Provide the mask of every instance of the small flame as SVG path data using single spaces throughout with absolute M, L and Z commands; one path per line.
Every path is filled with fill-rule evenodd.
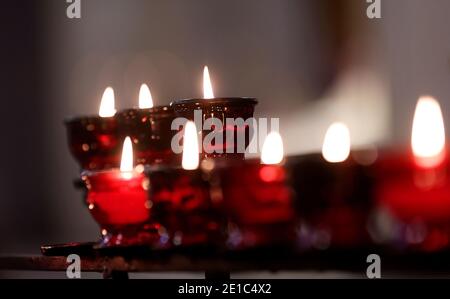
M 273 165 L 281 163 L 283 161 L 284 155 L 283 142 L 281 137 L 278 132 L 270 132 L 267 136 L 263 144 L 261 156 L 261 164 Z
M 146 109 L 153 108 L 154 105 L 153 102 L 152 96 L 149 88 L 146 84 L 142 84 L 140 88 L 139 97 L 139 108 L 142 109 Z
M 442 163 L 445 158 L 445 128 L 441 108 L 437 100 L 431 97 L 421 97 L 418 102 L 416 108 L 413 122 L 411 143 L 414 156 L 417 164 L 422 167 L 427 168 L 432 168 L 437 166 Z
M 204 95 L 204 99 L 210 99 L 214 98 L 214 95 L 211 81 L 208 67 L 206 66 L 204 67 L 203 78 L 203 85 Z
M 121 161 L 120 170 L 123 173 L 129 173 L 133 171 L 133 152 L 132 143 L 130 137 L 126 137 L 124 141 L 123 146 Z
M 99 116 L 102 117 L 110 117 L 114 116 L 116 112 L 115 107 L 115 100 L 114 91 L 111 87 L 107 87 L 104 92 L 102 98 L 99 110 Z
M 349 157 L 351 145 L 350 134 L 348 127 L 345 124 L 337 122 L 332 124 L 328 129 L 325 136 L 323 144 L 322 153 L 325 160 L 331 163 L 337 163 L 344 162 Z
M 185 126 L 184 131 L 183 144 L 182 165 L 183 169 L 188 170 L 196 170 L 199 166 L 199 147 L 197 135 L 197 131 L 195 123 L 191 121 L 188 121 Z

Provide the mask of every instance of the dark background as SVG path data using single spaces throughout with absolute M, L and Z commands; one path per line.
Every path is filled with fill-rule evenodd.
M 2 114 L 0 118 L 1 135 L 0 158 L 0 253 L 36 253 L 42 243 L 95 240 L 99 232 L 82 203 L 81 194 L 73 189 L 72 180 L 78 176 L 79 169 L 67 150 L 64 117 L 81 114 L 96 114 L 103 89 L 110 85 L 115 88 L 117 109 L 136 106 L 139 86 L 144 82 L 149 84 L 156 104 L 168 104 L 172 99 L 201 96 L 201 74 L 203 65 L 209 65 L 216 95 L 233 96 L 252 96 L 259 97 L 258 116 L 280 117 L 287 154 L 319 150 L 326 127 L 335 120 L 345 121 L 349 125 L 354 146 L 376 144 L 400 147 L 407 147 L 415 102 L 421 94 L 430 93 L 440 99 L 446 119 L 450 119 L 448 107 L 450 94 L 449 73 L 450 46 L 448 25 L 450 2 L 443 0 L 383 0 L 382 20 L 370 20 L 365 16 L 366 1 L 352 0 L 329 1 L 323 0 L 229 0 L 225 1 L 189 0 L 82 0 L 82 18 L 78 20 L 66 18 L 67 3 L 63 0 L 17 0 L 2 2 L 0 10 L 1 33 L 0 72 Z

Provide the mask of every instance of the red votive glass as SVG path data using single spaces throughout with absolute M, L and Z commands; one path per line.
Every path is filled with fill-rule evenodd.
M 161 242 L 167 248 L 173 248 L 177 247 L 184 248 L 200 246 L 215 246 L 221 242 L 222 235 L 220 231 L 222 226 L 220 225 L 221 219 L 219 206 L 219 202 L 214 202 L 210 192 L 209 181 L 209 172 L 201 169 L 193 170 L 185 170 L 181 168 L 170 168 L 162 166 L 151 167 L 147 172 L 150 183 L 149 194 L 152 199 L 153 205 L 152 209 L 153 217 L 160 225 L 159 234 Z
M 372 244 L 371 237 L 367 227 L 371 208 L 373 204 L 373 175 L 372 166 L 363 165 L 355 160 L 370 160 L 373 155 L 370 151 L 352 151 L 349 158 L 345 161 L 340 163 L 329 163 L 319 154 L 313 154 L 294 157 L 290 157 L 287 162 L 291 177 L 291 183 L 295 190 L 295 203 L 298 221 L 297 234 L 297 244 L 300 250 L 316 250 L 362 248 Z
M 198 129 L 202 131 L 202 138 L 205 139 L 205 137 L 216 129 L 216 132 L 223 132 L 223 141 L 219 144 L 211 144 L 206 148 L 202 148 L 201 154 L 203 158 L 222 158 L 242 160 L 245 158 L 245 151 L 253 135 L 253 122 L 249 122 L 235 123 L 235 125 L 227 125 L 227 119 L 241 119 L 245 121 L 253 117 L 255 107 L 257 104 L 257 100 L 253 98 L 235 98 L 190 99 L 177 100 L 171 103 L 178 117 L 183 117 L 196 123 Z M 203 125 L 206 120 L 211 118 L 215 118 L 221 121 L 222 128 L 219 130 L 213 125 L 211 130 L 205 129 Z M 238 136 L 245 136 L 244 148 L 239 148 L 238 143 Z
M 430 252 L 448 249 L 450 244 L 450 180 L 448 176 L 449 166 L 447 162 L 430 169 L 422 168 L 416 165 L 412 155 L 398 152 L 384 152 L 377 167 L 377 190 L 376 194 L 377 202 L 382 210 L 389 216 L 389 228 L 381 231 L 383 241 L 398 249 L 409 249 Z
M 100 245 L 107 247 L 116 246 L 149 245 L 154 244 L 158 241 L 157 230 L 157 226 L 151 220 L 151 214 L 152 202 L 148 197 L 149 182 L 142 170 L 137 166 L 138 171 L 128 172 L 122 172 L 118 169 L 107 170 L 103 171 L 83 171 L 82 178 L 87 189 L 86 202 L 90 212 L 100 227 L 102 237 Z
M 228 229 L 227 247 L 234 250 L 248 249 L 260 247 L 289 246 L 294 244 L 295 236 L 294 212 L 292 198 L 292 191 L 287 182 L 288 174 L 282 165 L 262 165 L 259 160 L 248 160 L 230 164 L 218 168 L 224 210 L 228 220 Z
M 101 170 L 111 168 L 118 167 L 120 159 L 121 144 L 122 140 L 119 136 L 117 119 L 113 117 L 107 117 L 103 118 L 98 116 L 93 116 L 89 117 L 79 117 L 70 119 L 65 122 L 67 130 L 69 147 L 72 154 L 79 164 L 82 169 L 91 170 Z
M 180 155 L 175 155 L 171 147 L 171 142 L 173 137 L 177 132 L 171 129 L 171 125 L 175 115 L 172 107 L 168 106 L 160 106 L 147 109 L 129 109 L 117 113 L 116 116 L 119 126 L 120 135 L 124 138 L 128 136 L 132 139 L 135 156 L 135 160 L 137 164 L 151 165 L 156 164 L 163 164 L 168 165 L 175 164 L 180 165 Z

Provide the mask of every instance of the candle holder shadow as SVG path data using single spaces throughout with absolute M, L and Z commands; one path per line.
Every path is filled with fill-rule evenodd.
M 172 150 L 171 145 L 172 139 L 177 132 L 171 129 L 172 122 L 176 116 L 175 115 L 172 107 L 168 106 L 161 106 L 148 109 L 130 109 L 122 111 L 116 114 L 117 121 L 119 125 L 120 135 L 123 139 L 129 135 L 133 143 L 133 147 L 135 154 L 135 164 L 151 165 L 158 164 L 173 165 L 181 163 L 180 155 L 176 155 Z
M 253 122 L 246 122 L 231 124 L 227 124 L 227 119 L 237 120 L 238 119 L 245 121 L 253 117 L 255 107 L 258 103 L 256 99 L 252 98 L 216 98 L 212 99 L 186 99 L 173 101 L 171 104 L 177 116 L 186 118 L 186 119 L 198 122 L 213 118 L 219 119 L 223 128 L 217 132 L 224 133 L 222 143 L 218 144 L 210 144 L 211 148 L 203 148 L 202 153 L 203 158 L 222 158 L 243 160 L 245 157 L 245 151 L 254 133 Z M 201 130 L 203 141 L 208 134 L 214 131 L 217 125 L 212 125 L 211 130 L 200 128 L 196 129 Z M 246 139 L 239 149 L 239 141 L 238 136 L 242 136 Z M 234 137 L 227 140 L 227 136 Z M 196 119 L 197 112 L 200 117 Z
M 117 120 L 113 117 L 103 118 L 96 116 L 90 117 L 82 117 L 72 118 L 65 121 L 65 125 L 67 130 L 68 142 L 71 153 L 80 165 L 81 169 L 92 170 L 99 170 L 118 167 L 120 158 L 121 142 L 119 135 Z

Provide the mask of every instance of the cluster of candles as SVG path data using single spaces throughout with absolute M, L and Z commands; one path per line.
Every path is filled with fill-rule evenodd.
M 412 150 L 397 153 L 369 148 L 361 150 L 351 150 L 350 131 L 344 123 L 333 123 L 325 134 L 322 153 L 284 157 L 282 137 L 276 132 L 269 133 L 263 144 L 260 159 L 247 159 L 240 153 L 207 154 L 199 151 L 199 134 L 205 135 L 203 128 L 197 128 L 194 122 L 194 111 L 201 110 L 203 118 L 216 117 L 220 119 L 252 117 L 257 100 L 250 98 L 214 98 L 208 68 L 204 68 L 204 99 L 177 100 L 166 106 L 154 107 L 149 88 L 142 84 L 139 97 L 139 108 L 115 112 L 114 93 L 110 87 L 106 89 L 101 102 L 99 116 L 73 118 L 66 122 L 71 152 L 80 164 L 86 189 L 86 203 L 92 215 L 101 227 L 101 246 L 123 246 L 142 245 L 158 248 L 205 245 L 231 249 L 253 248 L 263 246 L 286 245 L 301 249 L 349 248 L 383 244 L 396 248 L 414 248 L 431 251 L 448 248 L 450 240 L 450 181 L 447 176 L 448 160 L 446 155 L 444 122 L 438 101 L 430 97 L 419 98 L 413 123 Z M 171 147 L 172 138 L 179 132 L 172 130 L 171 123 L 177 117 L 184 117 L 188 120 L 183 127 L 183 154 L 175 154 Z M 225 127 L 225 130 L 245 130 L 249 128 Z M 215 145 L 224 149 L 233 145 L 224 143 Z

